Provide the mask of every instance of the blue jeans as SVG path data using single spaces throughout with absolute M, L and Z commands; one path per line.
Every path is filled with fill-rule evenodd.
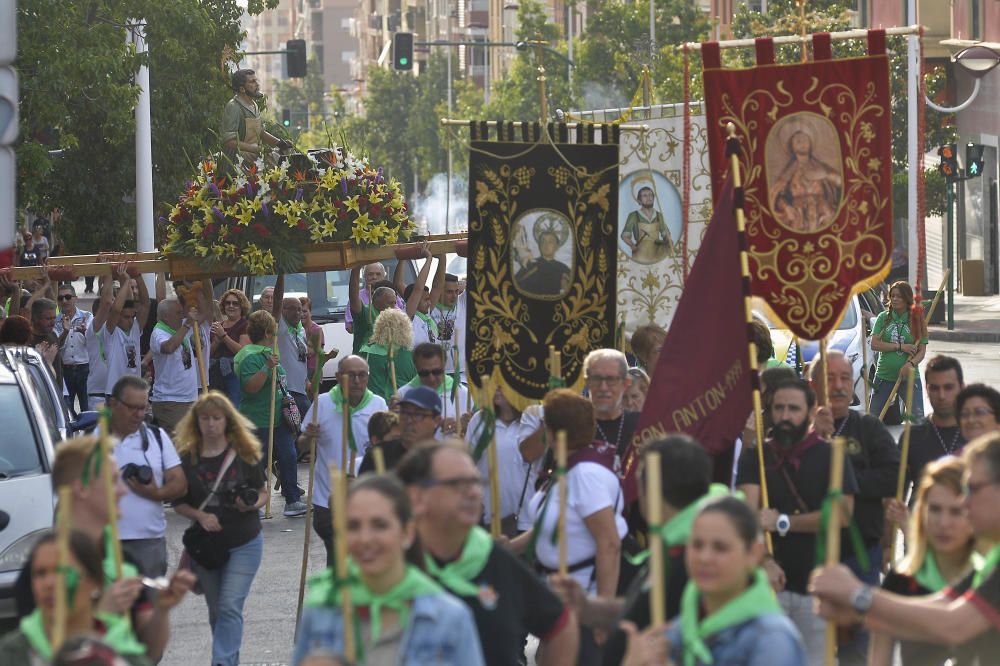
M 79 413 L 75 408 L 75 403 L 78 398 L 81 412 L 88 411 L 89 405 L 87 389 L 87 385 L 89 373 L 89 364 L 82 364 L 78 365 L 63 365 L 63 376 L 67 391 L 67 405 L 71 413 L 75 418 Z
M 300 498 L 297 482 L 297 456 L 295 444 L 295 437 L 285 423 L 280 412 L 276 417 L 274 431 L 273 456 L 278 465 L 281 493 L 288 503 L 297 502 Z M 260 464 L 266 475 L 270 473 L 267 469 L 268 457 L 267 451 L 269 434 L 267 427 L 255 429 L 255 434 L 262 444 L 263 452 Z
M 233 404 L 235 406 L 239 405 L 241 398 L 241 391 L 239 377 L 235 372 L 232 372 L 228 375 L 223 375 L 222 384 L 222 389 L 225 394 Z
M 880 413 L 888 400 L 895 382 L 879 378 L 875 378 L 869 412 L 877 417 Z M 914 378 L 912 416 L 918 420 L 924 416 L 922 386 L 919 374 Z M 906 381 L 905 379 L 898 385 L 897 396 L 901 404 L 905 403 L 906 393 Z
M 193 561 L 193 569 L 203 590 L 208 609 L 213 638 L 212 645 L 212 666 L 238 666 L 243 631 L 243 607 L 262 559 L 263 547 L 263 534 L 259 534 L 248 543 L 231 550 L 228 562 L 220 569 L 208 570 Z
M 848 639 L 841 638 L 838 648 L 838 658 L 840 666 L 865 666 L 867 662 L 869 638 L 869 632 L 861 625 L 850 627 Z M 880 585 L 880 571 L 882 559 L 882 546 L 877 543 L 867 549 L 867 553 L 869 560 L 868 570 L 862 570 L 857 559 L 854 555 L 843 563 L 864 583 L 877 587 Z

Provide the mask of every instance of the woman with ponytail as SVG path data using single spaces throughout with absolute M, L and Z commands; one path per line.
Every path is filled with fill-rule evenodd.
M 912 417 L 923 418 L 923 402 L 922 387 L 918 367 L 925 355 L 928 339 L 922 304 L 914 302 L 913 288 L 904 281 L 897 281 L 890 286 L 887 308 L 876 317 L 871 334 L 871 349 L 879 354 L 869 413 L 880 415 L 898 379 L 903 378 L 896 391 L 899 397 L 905 397 L 905 381 L 908 373 L 914 372 L 914 383 Z
M 973 528 L 968 519 L 962 485 L 965 466 L 961 459 L 949 456 L 927 464 L 917 490 L 908 541 L 908 552 L 897 571 L 889 572 L 882 584 L 883 589 L 905 596 L 919 596 L 936 594 L 966 577 L 982 560 L 974 551 Z M 951 652 L 948 648 L 929 643 L 901 641 L 901 666 L 940 666 L 950 658 Z M 890 666 L 893 662 L 893 638 L 885 634 L 873 633 L 869 651 L 869 665 L 874 666 Z
M 445 666 L 483 666 L 484 661 L 475 623 L 468 607 L 450 595 L 418 567 L 422 559 L 406 489 L 395 477 L 366 475 L 359 478 L 349 489 L 346 510 L 346 538 L 349 557 L 346 575 L 339 579 L 331 568 L 311 580 L 293 654 L 293 664 L 300 666 L 307 657 L 319 650 L 343 654 L 344 644 L 340 589 L 349 587 L 354 608 L 354 627 L 357 649 L 357 662 L 372 665 L 422 666 L 431 662 Z

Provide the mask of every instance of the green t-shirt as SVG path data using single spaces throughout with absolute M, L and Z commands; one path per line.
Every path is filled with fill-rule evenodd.
M 250 354 L 240 362 L 238 371 L 241 389 L 241 398 L 239 406 L 240 413 L 250 419 L 257 428 L 265 428 L 269 427 L 270 411 L 270 401 L 271 371 L 266 366 L 264 354 Z M 255 393 L 251 393 L 245 390 L 245 382 L 263 369 L 267 371 L 267 377 L 261 389 Z M 275 423 L 280 423 L 281 415 L 281 391 L 277 390 L 274 397 L 275 409 Z M 277 367 L 279 379 L 285 376 L 285 371 L 279 363 Z
M 368 389 L 380 396 L 388 403 L 392 395 L 392 381 L 389 366 L 389 359 L 385 348 L 380 345 L 366 345 L 362 350 L 362 354 L 369 364 L 369 374 Z M 416 371 L 411 350 L 405 349 L 400 349 L 395 352 L 394 361 L 398 388 L 404 386 L 416 376 Z
M 354 317 L 353 324 L 353 354 L 360 355 L 362 347 L 369 343 L 373 330 L 374 322 L 379 313 L 369 305 L 363 305 L 360 315 Z
M 876 317 L 872 330 L 872 336 L 878 338 L 884 342 L 895 344 L 899 341 L 903 344 L 914 344 L 915 340 L 910 330 L 909 312 L 898 315 L 889 310 L 884 310 Z M 895 382 L 903 366 L 910 358 L 905 352 L 891 351 L 879 353 L 876 371 L 876 378 Z M 920 344 L 927 344 L 928 340 L 926 337 L 920 340 Z

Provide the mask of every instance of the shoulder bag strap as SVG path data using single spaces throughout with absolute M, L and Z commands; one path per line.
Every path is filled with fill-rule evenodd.
M 808 513 L 810 512 L 807 505 L 799 493 L 794 483 L 785 466 L 781 465 L 780 469 L 788 487 L 800 509 L 804 513 Z
M 216 492 L 225 473 L 226 473 L 236 457 L 235 451 L 231 448 L 229 448 L 220 469 L 214 484 L 206 497 L 198 508 L 199 511 L 203 511 L 209 500 Z
M 531 474 L 532 463 L 528 463 L 526 466 L 525 478 L 524 482 L 516 510 L 514 514 L 515 520 L 518 518 L 524 502 L 527 487 Z

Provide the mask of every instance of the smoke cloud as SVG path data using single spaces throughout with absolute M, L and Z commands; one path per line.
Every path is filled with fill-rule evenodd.
M 414 194 L 412 198 L 412 209 L 413 217 L 422 233 L 435 234 L 454 233 L 468 230 L 468 185 L 465 176 L 453 175 L 451 181 L 450 206 L 449 202 L 447 173 L 438 173 L 431 178 L 423 194 Z M 446 215 L 449 221 L 446 225 Z

